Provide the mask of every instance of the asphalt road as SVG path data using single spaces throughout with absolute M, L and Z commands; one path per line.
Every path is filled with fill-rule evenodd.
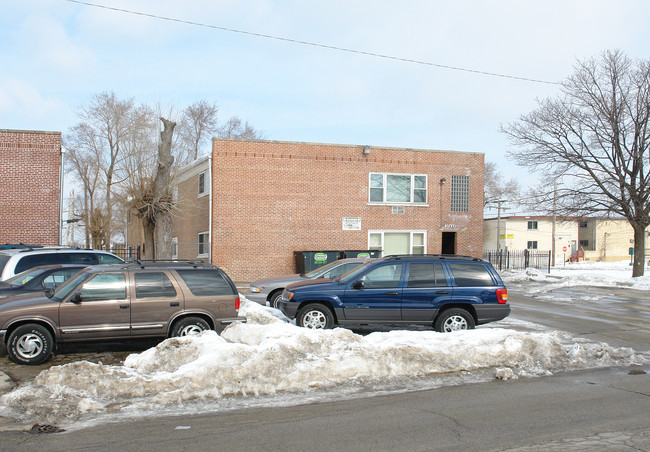
M 249 409 L 236 412 L 136 420 L 55 434 L 36 434 L 19 431 L 0 432 L 0 450 L 25 451 L 121 450 L 126 449 L 143 451 L 178 450 L 314 451 L 323 450 L 432 450 L 523 451 L 580 450 L 650 451 L 650 364 L 635 368 L 613 368 L 575 372 L 544 377 L 440 388 L 433 390 L 282 408 Z M 511 287 L 510 298 L 513 308 L 512 318 L 567 331 L 577 336 L 643 351 L 650 351 L 650 298 L 646 292 L 623 289 L 587 289 L 590 294 L 600 291 L 604 301 L 591 303 L 558 301 L 526 297 L 518 287 Z M 579 299 L 582 295 L 572 289 L 561 294 L 573 293 Z

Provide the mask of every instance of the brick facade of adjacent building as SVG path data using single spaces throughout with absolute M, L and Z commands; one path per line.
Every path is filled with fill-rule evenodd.
M 0 210 L 2 218 L 0 222 L 0 244 L 11 243 L 20 243 L 46 245 L 58 245 L 60 236 L 60 218 L 61 168 L 62 159 L 61 150 L 61 132 L 55 132 L 0 130 Z
M 482 236 L 484 155 L 479 153 L 406 149 L 255 140 L 214 139 L 212 159 L 212 217 L 211 260 L 236 280 L 249 280 L 273 274 L 291 273 L 295 271 L 293 251 L 322 250 L 368 249 L 372 246 L 370 235 L 386 237 L 415 230 L 420 237 L 425 236 L 425 247 L 418 249 L 430 254 L 444 251 L 480 257 L 482 253 Z M 411 203 L 370 203 L 370 172 L 397 175 L 426 175 L 426 202 L 418 205 Z M 451 201 L 452 179 L 469 181 L 469 198 L 466 210 L 452 212 Z M 360 230 L 343 230 L 343 218 L 354 218 L 360 225 Z
M 210 174 L 209 163 L 212 160 L 208 157 L 202 157 L 186 167 L 177 175 L 175 195 L 177 206 L 173 213 L 174 218 L 172 232 L 175 242 L 176 257 L 181 259 L 209 258 L 210 200 L 210 191 L 209 178 Z M 203 234 L 205 239 L 205 245 L 202 249 L 203 253 L 199 253 L 199 234 Z M 201 185 L 202 193 L 199 193 L 199 175 L 204 178 Z

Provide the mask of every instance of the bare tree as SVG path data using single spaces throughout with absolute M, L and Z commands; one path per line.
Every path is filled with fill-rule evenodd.
M 520 192 L 520 186 L 517 180 L 513 178 L 506 180 L 499 172 L 495 162 L 486 162 L 484 176 L 484 207 L 490 204 L 494 204 L 502 200 L 515 204 L 519 204 Z
M 88 202 L 86 211 L 87 225 L 91 231 L 93 246 L 98 248 L 110 246 L 113 230 L 114 186 L 123 182 L 126 176 L 120 173 L 120 167 L 128 146 L 133 140 L 133 136 L 139 133 L 146 133 L 146 124 L 148 112 L 147 107 L 136 107 L 132 99 L 122 100 L 117 98 L 114 93 L 105 92 L 94 96 L 88 107 L 83 107 L 78 114 L 82 122 L 72 128 L 69 135 L 64 138 L 64 144 L 71 152 L 72 165 L 82 181 Z M 96 177 L 96 179 L 84 181 L 87 177 Z M 92 162 L 91 166 L 87 166 L 84 162 Z M 86 172 L 92 166 L 94 172 Z M 104 193 L 98 197 L 99 189 Z
M 239 117 L 234 116 L 217 129 L 218 135 L 220 137 L 229 138 L 252 139 L 263 139 L 263 133 L 257 130 L 247 122 L 243 123 Z
M 126 221 L 113 217 L 128 211 L 141 221 L 144 235 L 146 258 L 171 258 L 171 217 L 173 208 L 172 189 L 173 178 L 179 166 L 197 158 L 201 148 L 213 133 L 223 133 L 230 137 L 257 138 L 262 134 L 235 116 L 220 128 L 217 121 L 218 107 L 205 101 L 196 102 L 182 111 L 180 122 L 180 134 L 173 134 L 176 123 L 172 118 L 177 115 L 174 108 L 164 108 L 159 102 L 156 106 L 157 111 L 145 105 L 136 106 L 133 99 L 119 100 L 115 94 L 106 92 L 94 96 L 89 105 L 80 109 L 81 122 L 70 129 L 63 142 L 69 152 L 68 164 L 83 186 L 84 212 L 80 215 L 86 225 L 87 245 L 97 248 L 109 246 L 114 228 L 125 229 Z M 158 117 L 163 124 L 163 131 L 159 128 Z
M 97 210 L 95 207 L 95 196 L 99 182 L 99 163 L 97 159 L 93 158 L 91 154 L 85 152 L 86 139 L 90 135 L 84 129 L 84 125 L 77 125 L 73 130 L 66 144 L 68 147 L 68 156 L 67 161 L 71 162 L 71 167 L 69 171 L 77 176 L 82 185 L 83 192 L 82 199 L 83 208 L 79 214 L 81 221 L 86 225 L 85 230 L 85 245 L 87 248 L 94 247 L 95 243 L 101 241 L 104 235 L 101 226 L 97 226 L 101 224 L 100 219 L 93 217 Z M 92 140 L 89 143 L 94 147 Z M 78 213 L 74 212 L 71 214 L 75 215 Z
M 501 129 L 520 150 L 509 153 L 518 164 L 544 173 L 545 179 L 541 185 L 530 192 L 529 197 L 538 206 L 546 206 L 547 211 L 553 209 L 560 215 L 591 215 L 625 217 L 635 232 L 633 277 L 644 275 L 645 243 L 645 230 L 650 224 L 650 177 L 649 168 L 650 122 L 650 60 L 633 61 L 620 51 L 605 51 L 598 57 L 577 64 L 574 73 L 562 85 L 562 92 L 558 97 L 540 101 L 536 110 Z
M 204 100 L 201 100 L 187 107 L 184 111 L 180 122 L 179 135 L 183 147 L 187 152 L 187 157 L 181 160 L 186 163 L 197 159 L 201 145 L 217 130 L 218 112 L 219 110 L 216 104 L 211 104 Z
M 171 259 L 172 255 L 172 220 L 171 211 L 173 204 L 173 198 L 171 190 L 172 175 L 171 171 L 174 160 L 172 153 L 172 143 L 173 133 L 176 123 L 161 117 L 160 118 L 164 125 L 159 146 L 158 161 L 157 169 L 153 184 L 155 212 L 154 216 L 156 237 L 158 246 L 157 253 L 157 258 L 164 259 Z

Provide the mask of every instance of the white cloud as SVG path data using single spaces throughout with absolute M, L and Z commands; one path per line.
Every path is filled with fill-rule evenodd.
M 21 59 L 26 66 L 31 67 L 50 75 L 54 73 L 72 74 L 89 71 L 97 64 L 97 59 L 91 50 L 81 41 L 70 35 L 64 24 L 50 17 L 39 15 L 34 15 L 26 18 L 20 25 L 15 34 L 15 41 L 20 49 L 21 55 L 16 57 Z
M 4 128 L 27 130 L 60 130 L 60 122 L 63 116 L 72 119 L 72 115 L 65 103 L 57 98 L 43 95 L 36 87 L 24 80 L 12 78 L 6 78 L 0 77 L 0 118 L 4 118 L 0 126 Z

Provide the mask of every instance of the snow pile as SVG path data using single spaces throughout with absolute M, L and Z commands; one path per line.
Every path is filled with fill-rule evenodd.
M 278 311 L 244 300 L 242 308 L 250 323 L 230 325 L 220 336 L 211 331 L 198 336 L 168 339 L 152 349 L 127 357 L 123 366 L 79 362 L 53 367 L 39 374 L 31 385 L 19 388 L 0 399 L 3 410 L 18 418 L 48 422 L 70 422 L 89 416 L 112 414 L 171 412 L 175 410 L 211 410 L 222 400 L 283 397 L 287 395 L 337 391 L 346 393 L 403 389 L 412 383 L 471 374 L 480 380 L 499 378 L 505 380 L 522 376 L 546 375 L 560 370 L 645 363 L 648 359 L 627 348 L 612 348 L 606 344 L 576 343 L 576 339 L 558 332 L 521 332 L 500 328 L 487 328 L 443 334 L 430 331 L 406 331 L 376 332 L 363 336 L 346 329 L 319 331 L 308 330 L 283 321 Z
M 584 261 L 576 263 L 569 263 L 551 268 L 550 275 L 529 267 L 524 271 L 514 271 L 508 270 L 500 272 L 501 277 L 506 285 L 519 286 L 524 285 L 527 293 L 543 293 L 562 288 L 583 286 L 600 287 L 625 287 L 640 290 L 650 290 L 650 268 L 648 268 L 644 277 L 632 278 L 632 270 L 628 261 L 608 262 L 596 262 Z

